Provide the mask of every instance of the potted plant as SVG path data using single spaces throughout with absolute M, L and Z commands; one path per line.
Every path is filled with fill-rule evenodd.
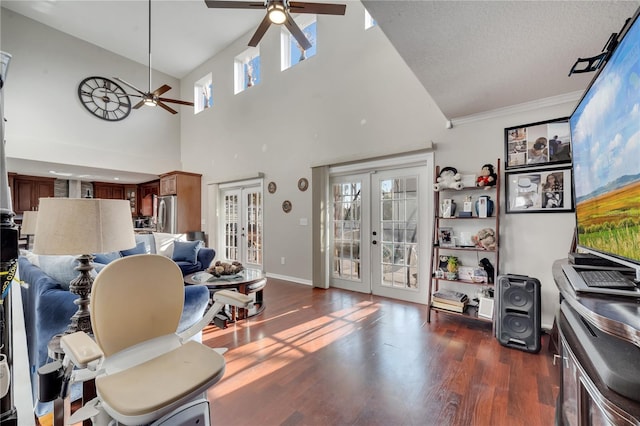
M 447 268 L 447 279 L 454 280 L 458 278 L 458 273 L 459 261 L 457 257 L 455 256 L 450 256 L 448 257 Z

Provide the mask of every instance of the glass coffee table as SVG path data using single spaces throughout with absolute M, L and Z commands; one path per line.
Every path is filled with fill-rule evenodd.
M 211 296 L 218 290 L 227 289 L 234 289 L 241 293 L 248 295 L 254 294 L 254 307 L 248 310 L 232 307 L 230 309 L 232 321 L 243 319 L 259 314 L 265 309 L 265 305 L 263 297 L 263 290 L 267 282 L 266 274 L 261 270 L 253 268 L 246 268 L 238 274 L 232 275 L 223 275 L 216 277 L 204 271 L 189 274 L 184 277 L 185 284 L 190 285 L 206 285 L 210 292 Z

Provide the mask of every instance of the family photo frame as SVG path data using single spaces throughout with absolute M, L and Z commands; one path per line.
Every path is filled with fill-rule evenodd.
M 571 162 L 571 141 L 569 117 L 505 128 L 505 170 L 530 167 L 539 167 L 561 165 Z
M 570 212 L 574 211 L 572 171 L 571 167 L 533 170 L 513 172 L 505 172 L 506 213 L 547 213 Z

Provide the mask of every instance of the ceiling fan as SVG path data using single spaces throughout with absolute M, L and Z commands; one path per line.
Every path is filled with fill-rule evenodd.
M 152 71 L 151 66 L 151 0 L 149 0 L 149 34 L 148 39 L 149 45 L 148 58 L 148 79 L 149 83 L 147 92 L 143 91 L 131 84 L 118 77 L 114 77 L 114 78 L 139 93 L 137 94 L 127 94 L 130 96 L 139 97 L 143 99 L 131 108 L 138 109 L 144 105 L 151 106 L 159 106 L 164 109 L 173 114 L 177 114 L 178 112 L 164 103 L 173 103 L 183 105 L 193 106 L 195 103 L 185 101 L 159 97 L 164 93 L 172 89 L 171 87 L 165 84 L 153 91 L 151 91 L 151 75 Z
M 308 40 L 304 33 L 291 17 L 290 13 L 324 14 L 333 15 L 345 15 L 346 5 L 341 4 L 321 3 L 312 3 L 284 0 L 266 0 L 259 2 L 251 2 L 227 0 L 205 0 L 207 7 L 212 8 L 258 9 L 266 9 L 267 13 L 249 42 L 248 45 L 253 47 L 257 46 L 271 24 L 279 25 L 284 24 L 285 26 L 304 50 L 309 49 L 312 45 Z

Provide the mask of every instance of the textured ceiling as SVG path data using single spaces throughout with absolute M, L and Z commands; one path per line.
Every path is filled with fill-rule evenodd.
M 593 76 L 593 73 L 567 75 L 578 57 L 590 57 L 600 53 L 612 32 L 619 32 L 627 17 L 632 16 L 640 5 L 640 1 L 390 1 L 366 0 L 362 2 L 377 21 L 385 34 L 433 98 L 447 118 L 454 119 L 536 100 L 584 90 Z

